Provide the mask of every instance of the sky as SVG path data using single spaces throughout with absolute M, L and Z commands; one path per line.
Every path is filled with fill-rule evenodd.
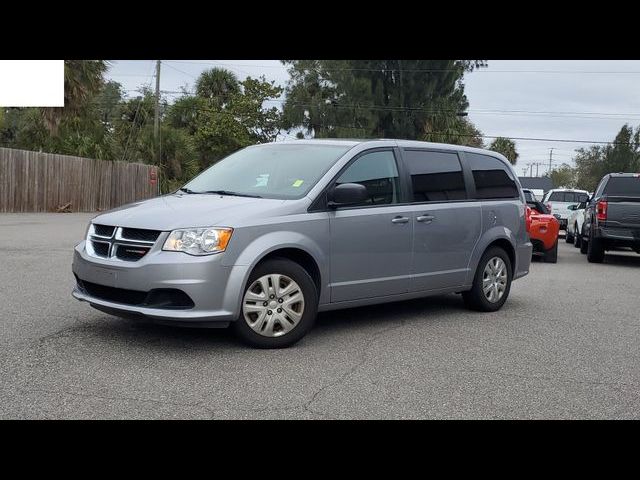
M 464 78 L 465 90 L 469 103 L 469 118 L 486 136 L 504 136 L 515 139 L 520 156 L 515 168 L 518 174 L 531 173 L 541 175 L 548 171 L 550 152 L 552 148 L 552 168 L 565 163 L 572 165 L 575 148 L 589 147 L 590 143 L 562 142 L 554 140 L 581 140 L 589 142 L 611 142 L 625 122 L 637 128 L 640 124 L 640 61 L 602 60 L 561 61 L 557 60 L 487 60 L 488 66 L 466 74 Z M 201 71 L 214 67 L 224 67 L 234 72 L 241 80 L 249 75 L 255 77 L 262 75 L 285 87 L 288 77 L 287 71 L 279 60 L 162 60 L 160 88 L 169 99 L 178 97 L 181 87 L 191 89 Z M 121 83 L 127 94 L 134 96 L 137 89 L 143 85 L 155 86 L 155 60 L 113 60 L 106 76 Z M 487 137 L 485 144 L 493 140 Z

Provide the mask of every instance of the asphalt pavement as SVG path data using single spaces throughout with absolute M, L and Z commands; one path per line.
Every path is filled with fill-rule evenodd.
M 321 314 L 314 330 L 296 346 L 283 350 L 255 350 L 245 347 L 227 330 L 185 329 L 134 322 L 105 315 L 70 297 L 74 282 L 71 270 L 72 248 L 83 236 L 91 214 L 1 214 L 0 221 L 0 418 L 9 419 L 245 418 L 398 419 L 470 418 L 475 419 L 640 418 L 640 255 L 629 252 L 608 253 L 604 264 L 589 264 L 579 250 L 561 240 L 557 265 L 533 261 L 530 274 L 514 283 L 507 304 L 497 313 L 467 312 L 458 294 Z

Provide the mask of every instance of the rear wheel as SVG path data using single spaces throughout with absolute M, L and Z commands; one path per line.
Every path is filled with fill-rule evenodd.
M 605 253 L 604 246 L 601 239 L 595 238 L 593 234 L 593 228 L 590 228 L 590 234 L 587 249 L 587 260 L 591 263 L 603 263 Z
M 557 238 L 556 240 L 553 247 L 546 251 L 545 251 L 544 257 L 544 262 L 549 263 L 557 263 L 558 242 Z
M 289 346 L 300 340 L 312 328 L 317 312 L 318 296 L 314 282 L 304 268 L 292 261 L 282 258 L 278 258 L 265 261 L 256 267 L 250 276 L 243 297 L 241 314 L 233 324 L 234 331 L 247 343 L 258 348 L 281 348 Z
M 485 252 L 478 265 L 474 278 L 471 290 L 462 293 L 465 304 L 468 308 L 479 311 L 495 311 L 501 308 L 505 302 L 509 294 L 512 280 L 511 262 L 508 255 L 502 248 L 496 247 L 492 247 Z
M 574 234 L 569 233 L 568 226 L 566 231 L 565 238 L 565 242 L 568 243 L 573 243 L 574 241 Z M 574 231 L 575 233 L 575 230 Z

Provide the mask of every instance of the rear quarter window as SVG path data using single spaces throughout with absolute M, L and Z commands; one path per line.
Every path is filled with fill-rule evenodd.
M 517 185 L 509 168 L 503 162 L 492 156 L 472 153 L 464 153 L 472 172 L 476 189 L 476 197 L 479 199 L 504 199 L 519 198 L 519 193 Z

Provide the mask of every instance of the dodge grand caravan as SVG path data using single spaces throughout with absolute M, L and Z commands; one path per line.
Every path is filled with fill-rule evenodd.
M 312 328 L 317 312 L 450 293 L 461 293 L 467 306 L 483 312 L 501 309 L 509 294 L 512 281 L 528 273 L 533 248 L 526 230 L 524 193 L 511 166 L 500 153 L 452 145 L 397 140 L 301 140 L 247 147 L 219 161 L 174 193 L 131 204 L 99 215 L 90 222 L 85 239 L 75 247 L 73 269 L 77 282 L 72 296 L 100 310 L 115 315 L 190 326 L 225 327 L 231 325 L 242 339 L 255 347 L 274 348 L 292 345 Z

